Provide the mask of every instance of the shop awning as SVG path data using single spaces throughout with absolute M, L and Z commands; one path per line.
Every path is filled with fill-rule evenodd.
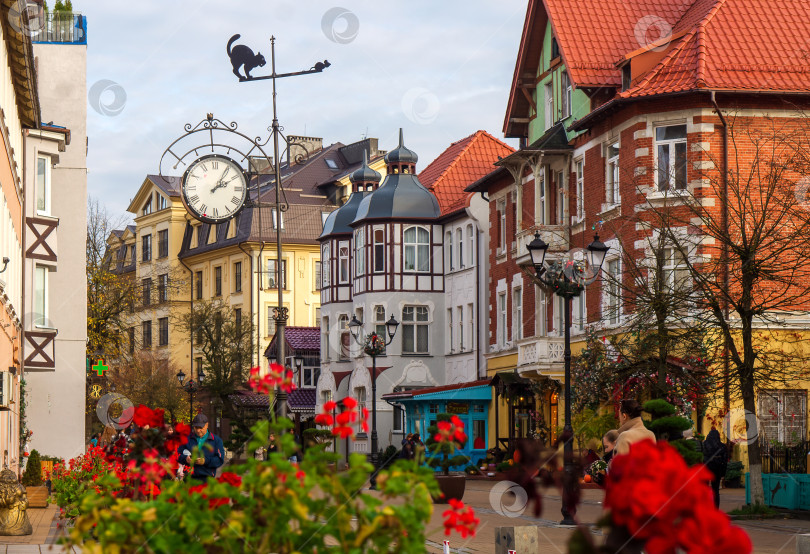
M 436 399 L 437 400 L 446 400 L 487 401 L 491 400 L 490 380 L 486 379 L 465 383 L 463 383 L 385 394 L 382 398 L 390 402 L 400 402 L 419 401 Z

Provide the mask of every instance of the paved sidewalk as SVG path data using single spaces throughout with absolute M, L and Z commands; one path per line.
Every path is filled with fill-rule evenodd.
M 0 537 L 0 554 L 57 554 L 70 552 L 65 547 L 54 544 L 58 533 L 56 517 L 59 509 L 54 505 L 50 505 L 45 509 L 33 508 L 28 508 L 27 513 L 33 527 L 32 535 L 13 537 Z

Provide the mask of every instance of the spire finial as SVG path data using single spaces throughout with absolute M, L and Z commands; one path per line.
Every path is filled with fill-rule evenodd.
M 403 129 L 404 128 L 400 128 L 399 131 L 399 147 L 403 147 L 404 146 Z
M 364 149 L 363 154 L 363 165 L 368 165 L 368 151 Z

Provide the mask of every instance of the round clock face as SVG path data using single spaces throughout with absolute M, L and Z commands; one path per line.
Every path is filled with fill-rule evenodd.
M 211 154 L 199 158 L 192 163 L 183 176 L 182 181 L 182 199 L 188 211 L 197 219 L 211 223 L 223 222 L 235 216 L 243 206 L 247 195 L 247 179 L 241 166 L 228 157 L 216 154 Z

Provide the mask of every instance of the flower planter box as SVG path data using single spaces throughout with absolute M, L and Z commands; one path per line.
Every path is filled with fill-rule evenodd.
M 439 504 L 447 504 L 451 499 L 462 500 L 466 485 L 466 475 L 461 474 L 459 475 L 436 475 L 435 477 L 439 485 L 440 490 L 443 496 L 433 498 L 434 503 Z
M 26 491 L 30 508 L 46 508 L 48 504 L 47 500 L 48 498 L 47 486 L 27 486 Z

